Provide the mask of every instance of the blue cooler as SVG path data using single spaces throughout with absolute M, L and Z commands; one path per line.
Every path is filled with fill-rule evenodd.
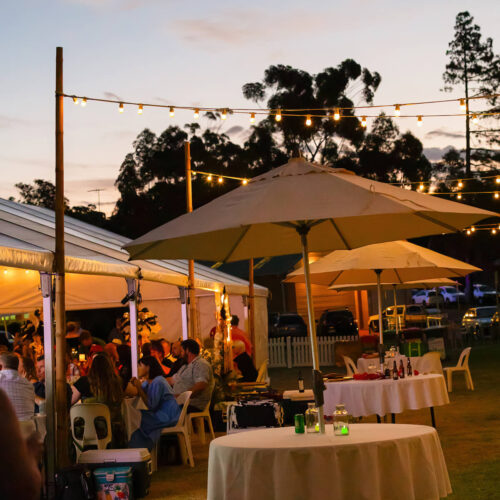
M 98 468 L 93 471 L 96 484 L 97 500 L 133 500 L 132 475 L 132 467 L 111 467 L 109 468 Z
M 116 449 L 94 450 L 88 450 L 80 454 L 78 459 L 78 463 L 86 465 L 91 471 L 99 468 L 106 469 L 115 469 L 125 467 L 132 469 L 132 479 L 134 498 L 141 498 L 146 497 L 149 493 L 152 472 L 151 461 L 151 456 L 147 448 L 139 448 L 137 449 Z

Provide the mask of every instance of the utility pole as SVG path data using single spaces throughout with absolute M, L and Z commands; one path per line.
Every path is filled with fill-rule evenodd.
M 97 189 L 88 190 L 88 192 L 97 192 L 98 202 L 98 206 L 97 204 L 98 210 L 100 213 L 101 211 L 101 205 L 100 196 L 100 192 L 105 191 L 105 189 L 101 188 L 95 188 Z

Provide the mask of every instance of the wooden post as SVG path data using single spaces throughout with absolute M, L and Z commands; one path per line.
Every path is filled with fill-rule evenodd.
M 255 364 L 256 357 L 256 348 L 255 333 L 254 294 L 254 260 L 252 257 L 249 261 L 249 284 L 248 307 L 248 317 L 249 333 L 250 339 L 252 346 L 252 357 Z
M 189 329 L 189 338 L 197 338 L 199 337 L 197 329 L 196 312 L 196 302 L 194 282 L 194 260 L 188 260 L 188 290 L 189 312 L 189 321 L 188 325 Z M 192 195 L 191 168 L 190 142 L 186 140 L 184 144 L 185 148 L 185 164 L 186 186 L 186 191 L 187 213 L 193 212 Z
M 55 400 L 56 422 L 56 462 L 58 469 L 68 465 L 68 419 L 66 373 L 66 338 L 65 295 L 65 259 L 64 236 L 64 152 L 63 135 L 64 131 L 63 88 L 63 47 L 56 47 L 56 123 L 55 174 L 56 189 L 55 202 L 55 253 L 54 260 L 55 282 L 55 330 L 56 352 L 56 396 Z

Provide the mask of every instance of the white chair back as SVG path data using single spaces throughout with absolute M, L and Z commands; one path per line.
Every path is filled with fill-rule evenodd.
M 261 382 L 267 382 L 268 376 L 268 374 L 267 369 L 269 360 L 267 358 L 261 365 L 258 371 L 256 382 L 260 383 Z
M 347 376 L 351 376 L 358 372 L 356 365 L 353 360 L 349 357 L 347 356 L 343 356 L 343 358 L 347 371 Z
M 471 347 L 466 347 L 462 352 L 457 363 L 457 368 L 461 368 L 468 367 L 468 363 L 471 350 Z
M 105 449 L 112 439 L 112 433 L 110 413 L 109 409 L 106 405 L 97 403 L 84 404 L 75 405 L 71 407 L 70 414 L 72 436 L 75 442 L 75 446 L 77 453 L 77 457 L 83 451 L 86 446 L 92 445 L 96 445 L 99 450 Z M 97 432 L 96 422 L 98 418 L 103 418 L 106 424 L 106 435 L 100 439 Z M 75 433 L 75 421 L 79 418 L 83 419 L 84 425 L 83 436 L 77 437 Z
M 184 424 L 191 395 L 192 395 L 192 391 L 186 391 L 177 396 L 176 400 L 180 407 L 182 404 L 182 409 L 177 423 L 176 426 L 180 426 L 184 425 Z
M 425 372 L 443 374 L 443 370 L 441 362 L 441 356 L 440 352 L 436 351 L 430 351 L 432 352 L 425 353 L 422 357 L 422 370 L 425 374 Z

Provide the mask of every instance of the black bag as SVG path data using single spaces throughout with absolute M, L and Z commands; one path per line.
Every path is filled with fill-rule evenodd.
M 55 478 L 56 482 L 56 500 L 94 500 L 96 491 L 92 474 L 85 465 L 76 465 L 62 469 L 62 470 L 57 473 Z

